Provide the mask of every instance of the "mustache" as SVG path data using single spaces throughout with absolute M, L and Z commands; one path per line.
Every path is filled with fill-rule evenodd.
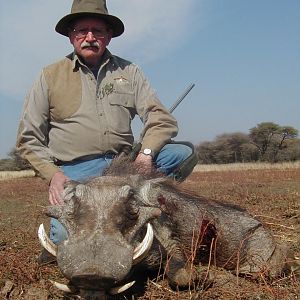
M 97 47 L 99 50 L 100 46 L 100 45 L 97 41 L 91 42 L 84 41 L 81 45 L 81 49 L 83 49 L 87 47 Z

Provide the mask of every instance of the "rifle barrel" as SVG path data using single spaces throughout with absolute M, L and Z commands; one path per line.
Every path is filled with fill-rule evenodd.
M 189 87 L 188 85 L 188 87 L 184 92 L 176 101 L 169 110 L 170 113 L 172 113 L 183 100 L 186 96 L 191 90 L 195 85 L 193 82 L 192 85 L 191 83 Z

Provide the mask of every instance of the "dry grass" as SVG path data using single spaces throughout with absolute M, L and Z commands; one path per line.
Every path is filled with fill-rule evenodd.
M 0 174 L 0 180 L 12 179 L 17 178 L 33 177 L 35 176 L 35 172 L 32 170 L 24 170 L 20 171 L 1 171 Z
M 245 163 L 223 164 L 213 164 L 209 165 L 199 164 L 194 168 L 194 172 L 202 172 L 219 171 L 242 170 L 250 170 L 273 169 L 289 169 L 300 168 L 300 160 L 295 162 L 288 162 L 272 164 L 270 163 Z M 0 171 L 0 180 L 31 177 L 35 176 L 35 172 L 32 170 L 24 170 L 22 171 Z
M 220 171 L 241 170 L 252 170 L 273 169 L 289 169 L 300 168 L 300 161 L 295 161 L 297 162 L 272 163 L 263 163 L 259 162 L 255 163 L 244 163 L 222 164 L 213 164 L 209 165 L 205 164 L 199 164 L 195 167 L 194 172 L 199 172 Z

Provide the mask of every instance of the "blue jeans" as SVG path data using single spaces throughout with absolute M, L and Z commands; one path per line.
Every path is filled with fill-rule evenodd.
M 113 158 L 111 155 L 104 155 L 95 159 L 84 161 L 79 161 L 60 166 L 65 175 L 69 177 L 72 180 L 83 182 L 95 177 L 101 176 L 105 170 L 109 167 Z M 166 144 L 160 151 L 154 160 L 155 167 L 160 171 L 168 176 L 172 176 L 173 169 L 174 171 L 178 165 L 192 154 L 192 149 L 186 145 L 180 144 Z M 58 244 L 67 238 L 68 234 L 66 230 L 63 226 L 57 219 L 51 218 L 50 225 L 50 239 L 56 244 Z

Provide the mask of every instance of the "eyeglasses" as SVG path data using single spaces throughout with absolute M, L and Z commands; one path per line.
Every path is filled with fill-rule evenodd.
M 100 39 L 104 37 L 106 37 L 107 33 L 107 29 L 101 28 L 93 28 L 91 29 L 87 28 L 83 28 L 75 29 L 76 28 L 72 29 L 72 31 L 75 35 L 76 38 L 80 39 L 85 38 L 88 34 L 90 31 L 96 39 Z

